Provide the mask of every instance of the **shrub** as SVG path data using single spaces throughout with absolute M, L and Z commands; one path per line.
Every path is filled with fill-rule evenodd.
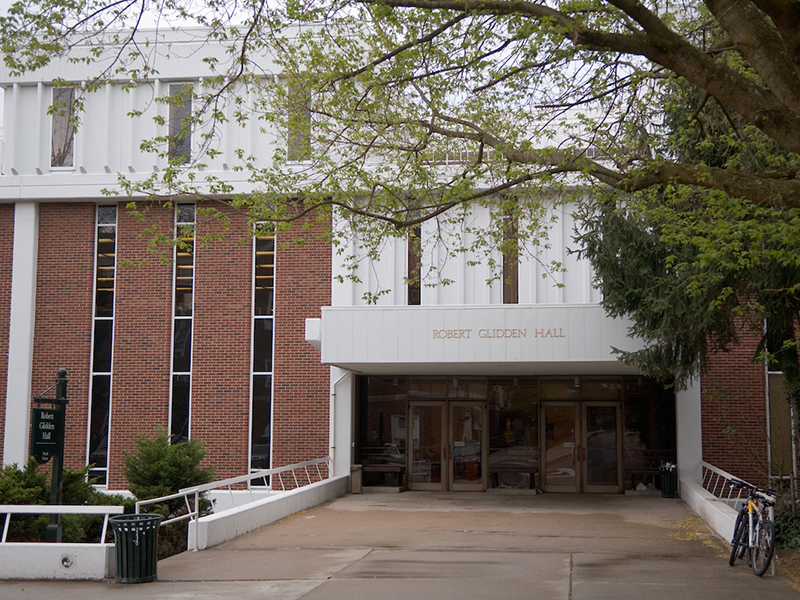
M 50 490 L 47 473 L 38 473 L 39 466 L 35 458 L 30 458 L 24 469 L 20 470 L 16 464 L 4 467 L 0 473 L 0 504 L 28 504 L 33 505 L 48 504 L 50 496 Z
M 0 473 L 0 504 L 19 504 L 42 505 L 48 504 L 50 500 L 50 486 L 48 474 L 39 472 L 39 464 L 31 457 L 23 470 L 14 465 L 4 467 Z M 126 512 L 133 512 L 133 500 L 117 495 L 113 496 L 104 494 L 96 490 L 88 479 L 88 467 L 79 470 L 63 469 L 62 502 L 67 505 L 122 505 L 126 507 Z M 98 542 L 102 531 L 103 516 L 97 515 L 63 515 L 61 519 L 63 541 L 70 543 Z M 9 541 L 24 541 L 39 542 L 45 540 L 45 529 L 49 521 L 49 516 L 17 515 L 12 519 L 9 534 Z
M 800 547 L 800 510 L 793 512 L 790 506 L 784 506 L 779 509 L 776 507 L 775 515 L 776 533 L 776 547 L 784 549 L 794 549 Z
M 179 489 L 211 482 L 215 473 L 215 468 L 202 468 L 199 466 L 206 454 L 202 441 L 195 439 L 171 443 L 169 433 L 159 425 L 153 437 L 142 436 L 136 440 L 137 453 L 132 454 L 124 453 L 124 475 L 128 479 L 130 491 L 140 500 L 155 498 L 176 493 Z M 183 501 L 179 499 L 168 504 L 183 506 Z
M 169 433 L 159 425 L 153 437 L 141 436 L 136 442 L 137 451 L 132 454 L 124 454 L 124 474 L 129 482 L 129 490 L 140 500 L 144 500 L 175 494 L 179 489 L 212 482 L 215 468 L 202 468 L 199 466 L 206 454 L 202 441 L 195 439 L 171 443 Z M 188 525 L 185 521 L 170 525 L 160 530 L 158 555 L 159 559 L 186 551 Z M 187 510 L 183 497 L 160 504 L 154 505 L 150 510 L 161 515 L 166 519 L 186 514 Z M 201 502 L 201 514 L 211 506 L 204 497 Z

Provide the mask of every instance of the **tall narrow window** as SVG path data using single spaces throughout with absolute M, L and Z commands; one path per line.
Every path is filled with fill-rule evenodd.
M 309 159 L 311 155 L 311 122 L 310 97 L 306 90 L 298 85 L 290 87 L 288 95 L 289 102 L 287 120 L 287 159 L 292 162 L 297 162 Z
M 191 133 L 192 125 L 191 121 L 192 109 L 192 86 L 188 84 L 174 84 L 170 87 L 169 142 L 169 157 L 172 162 L 179 164 L 184 164 L 189 162 L 191 158 L 191 146 L 192 138 Z
M 504 240 L 502 248 L 503 252 L 503 304 L 518 304 L 519 300 L 519 249 L 518 232 L 515 221 L 511 216 L 506 219 L 506 225 L 504 233 Z
M 421 227 L 414 227 L 409 231 L 408 248 L 408 268 L 407 283 L 408 305 L 421 305 Z
M 74 111 L 74 89 L 66 87 L 53 87 L 52 104 L 50 110 L 52 121 L 51 148 L 51 167 L 74 167 L 74 141 L 76 122 Z
M 108 471 L 109 428 L 113 353 L 115 270 L 116 260 L 115 253 L 117 206 L 99 206 L 97 210 L 96 223 L 95 294 L 90 389 L 90 399 L 87 450 L 87 463 L 90 467 L 89 475 L 100 485 L 107 485 Z
M 193 309 L 195 208 L 195 204 L 176 204 L 176 228 L 177 244 L 175 249 L 174 272 L 174 307 L 173 330 L 172 380 L 170 415 L 170 433 L 174 442 L 189 438 L 190 432 L 191 381 Z
M 272 387 L 274 322 L 275 262 L 275 239 L 271 236 L 259 236 L 254 241 L 253 326 L 252 351 L 251 455 L 250 465 L 252 470 L 270 468 L 271 450 L 271 409 Z

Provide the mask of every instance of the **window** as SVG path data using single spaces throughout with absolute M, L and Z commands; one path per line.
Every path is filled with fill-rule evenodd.
M 191 131 L 192 125 L 191 121 L 192 109 L 192 86 L 188 84 L 172 84 L 169 88 L 170 93 L 169 130 L 169 160 L 177 164 L 187 164 L 191 158 Z
M 52 103 L 50 110 L 52 121 L 51 152 L 51 167 L 74 167 L 74 136 L 77 122 L 74 113 L 74 89 L 66 87 L 55 87 L 53 91 Z
M 270 468 L 271 452 L 271 415 L 274 321 L 275 263 L 275 240 L 273 236 L 259 236 L 254 239 L 253 315 L 252 358 L 251 443 L 251 453 L 250 466 L 252 470 Z
M 408 248 L 407 301 L 408 305 L 421 305 L 421 228 L 418 226 L 413 228 L 409 231 Z
M 502 247 L 503 253 L 503 271 L 502 275 L 503 279 L 503 304 L 518 304 L 519 300 L 519 247 L 518 232 L 515 221 L 512 217 L 508 217 L 505 224 L 504 239 Z
M 308 160 L 311 155 L 311 123 L 310 96 L 307 91 L 299 86 L 291 86 L 288 95 L 287 136 L 287 160 L 291 162 L 297 162 Z
M 98 206 L 96 217 L 96 248 L 94 324 L 93 328 L 90 399 L 86 464 L 90 466 L 89 476 L 100 485 L 107 485 L 108 475 L 109 428 L 113 355 L 115 264 L 115 249 L 117 213 L 117 206 Z
M 170 413 L 170 434 L 173 442 L 188 439 L 190 434 L 191 380 L 192 353 L 194 261 L 195 204 L 177 204 L 175 227 L 177 238 L 177 244 L 174 255 L 174 306 L 173 329 L 172 378 Z

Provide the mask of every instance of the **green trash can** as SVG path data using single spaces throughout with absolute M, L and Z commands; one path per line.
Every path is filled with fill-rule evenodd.
M 157 551 L 158 531 L 162 516 L 155 514 L 127 514 L 110 517 L 109 521 L 115 536 L 116 564 L 116 582 L 121 583 L 138 583 L 155 581 L 157 577 Z
M 663 463 L 660 468 L 661 484 L 661 496 L 664 498 L 675 498 L 677 494 L 678 479 L 677 478 L 677 465 L 670 463 Z

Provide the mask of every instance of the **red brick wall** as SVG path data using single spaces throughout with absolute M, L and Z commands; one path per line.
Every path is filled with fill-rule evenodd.
M 36 299 L 36 316 L 33 351 L 32 388 L 33 395 L 39 395 L 54 384 L 58 368 L 66 368 L 69 382 L 65 442 L 65 467 L 82 468 L 85 463 L 91 333 L 92 329 L 94 241 L 95 207 L 90 204 L 52 204 L 39 205 L 39 236 Z M 52 390 L 45 395 L 50 397 L 54 394 Z
M 305 341 L 305 319 L 321 317 L 320 307 L 331 304 L 331 245 L 318 238 L 322 228 L 317 223 L 309 222 L 309 228 L 304 230 L 299 222 L 291 232 L 279 234 L 276 254 L 275 343 L 273 427 L 272 449 L 274 467 L 327 456 L 329 452 L 329 416 L 330 406 L 329 383 L 329 367 L 320 364 L 319 352 Z M 300 246 L 292 242 L 297 239 L 304 240 Z
M 138 237 L 145 225 L 127 214 L 123 202 L 118 208 L 117 260 L 130 260 L 135 264 L 146 258 L 148 263 L 138 268 L 133 266 L 118 267 L 116 275 L 113 374 L 111 401 L 111 430 L 109 444 L 109 488 L 122 489 L 128 486 L 122 475 L 123 453 L 135 451 L 135 440 L 143 434 L 151 436 L 157 423 L 167 428 L 170 387 L 173 268 L 171 264 L 161 264 L 157 258 L 147 254 L 146 247 L 149 240 L 148 236 Z M 164 231 L 171 231 L 174 218 L 172 210 L 151 206 L 147 212 L 147 223 L 161 223 Z
M 198 245 L 195 251 L 195 279 L 191 408 L 191 437 L 203 440 L 208 452 L 206 462 L 216 466 L 216 478 L 220 479 L 245 474 L 248 470 L 250 390 L 250 356 L 252 277 L 252 245 L 247 235 L 246 222 L 241 216 L 231 215 L 231 232 L 228 240 L 214 242 L 208 246 Z M 219 221 L 210 221 L 199 215 L 198 220 L 198 240 L 208 233 L 223 233 Z M 239 243 L 243 236 L 248 243 Z
M 207 463 L 216 467 L 218 478 L 242 474 L 248 470 L 251 345 L 252 248 L 244 219 L 232 214 L 230 239 L 205 246 L 199 241 L 205 234 L 222 232 L 219 222 L 198 218 L 198 242 L 195 253 L 191 436 L 204 440 L 208 451 Z M 152 204 L 147 210 L 145 224 L 135 220 L 119 205 L 116 259 L 142 265 L 118 267 L 116 274 L 113 369 L 109 447 L 109 487 L 117 490 L 128 486 L 122 474 L 124 452 L 135 452 L 135 439 L 169 423 L 173 268 L 147 252 L 148 235 L 141 236 L 143 228 L 158 222 L 164 232 L 171 230 L 174 212 Z M 66 465 L 75 469 L 85 464 L 89 396 L 94 266 L 95 204 L 41 204 L 33 390 L 38 393 L 53 384 L 58 367 L 68 368 L 69 376 Z M 319 364 L 319 353 L 304 341 L 305 318 L 320 316 L 320 306 L 330 304 L 331 246 L 317 238 L 321 230 L 316 225 L 279 236 L 276 263 L 273 453 L 275 466 L 326 456 L 329 450 L 329 369 Z M 1 207 L 7 214 L 0 227 L 0 257 L 9 254 L 0 271 L 0 306 L 9 304 L 11 242 L 13 238 L 13 207 Z M 0 322 L 0 344 L 7 346 L 7 323 Z M 296 237 L 305 240 L 301 246 L 294 243 Z
M 0 426 L 4 427 L 5 419 L 5 398 L 7 378 L 8 346 L 11 280 L 14 226 L 14 205 L 0 205 L 0 396 L 2 400 L 0 404 Z M 2 461 L 4 444 L 0 443 L 0 461 Z M 3 428 L 0 432 L 0 440 L 3 439 Z
M 751 361 L 762 333 L 742 327 L 741 345 L 725 353 L 716 353 L 708 360 L 707 373 L 701 378 L 701 393 L 703 460 L 753 483 L 767 484 L 767 464 L 766 377 L 763 363 Z

